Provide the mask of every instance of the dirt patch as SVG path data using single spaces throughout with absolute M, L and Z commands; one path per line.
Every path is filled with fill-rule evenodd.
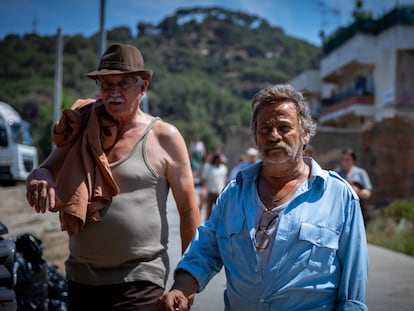
M 4 237 L 13 239 L 22 234 L 28 233 L 33 235 L 42 241 L 43 253 L 48 265 L 57 265 L 60 273 L 65 274 L 64 261 L 68 255 L 68 237 L 66 233 L 61 231 L 57 213 L 46 212 L 45 214 L 37 214 L 28 204 L 25 196 L 26 192 L 23 183 L 13 187 L 0 187 L 0 222 L 7 226 L 9 233 Z

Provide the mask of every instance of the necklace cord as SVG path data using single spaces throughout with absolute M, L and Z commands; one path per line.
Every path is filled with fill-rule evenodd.
M 303 164 L 303 168 L 300 175 L 295 182 L 291 189 L 279 198 L 278 198 L 275 196 L 273 197 L 271 202 L 272 204 L 272 208 L 279 206 L 282 201 L 287 197 L 296 191 L 298 189 L 296 189 L 298 185 L 302 178 L 302 176 L 306 169 L 306 164 Z

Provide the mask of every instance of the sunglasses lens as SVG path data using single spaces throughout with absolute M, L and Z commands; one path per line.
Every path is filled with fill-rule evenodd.
M 270 237 L 267 233 L 267 232 L 261 229 L 260 229 L 256 232 L 255 239 L 256 248 L 261 249 L 266 249 L 268 245 Z
M 269 243 L 270 237 L 269 231 L 270 227 L 274 225 L 278 216 L 278 215 L 268 211 L 264 211 L 262 215 L 260 220 L 259 227 L 256 232 L 255 237 L 255 245 L 257 249 L 266 249 Z

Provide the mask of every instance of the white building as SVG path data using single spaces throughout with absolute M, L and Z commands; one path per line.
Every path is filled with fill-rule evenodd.
M 330 126 L 344 128 L 362 128 L 386 118 L 401 115 L 414 114 L 414 6 L 395 8 L 377 20 L 369 19 L 359 19 L 347 27 L 339 29 L 323 42 L 323 54 L 320 64 L 319 81 L 317 81 L 317 71 L 304 72 L 289 83 L 305 93 L 310 101 L 314 116 L 316 113 L 319 126 Z M 316 91 L 319 84 L 319 93 Z

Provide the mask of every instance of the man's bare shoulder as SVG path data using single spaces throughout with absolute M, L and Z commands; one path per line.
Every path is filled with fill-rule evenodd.
M 154 132 L 160 140 L 170 139 L 174 139 L 182 136 L 177 127 L 170 123 L 162 120 L 159 120 L 155 123 L 153 128 Z
M 150 140 L 147 146 L 150 162 L 159 174 L 163 175 L 165 172 L 166 164 L 169 168 L 180 167 L 176 166 L 187 162 L 188 154 L 184 139 L 178 129 L 170 123 L 160 120 L 158 120 L 154 125 L 152 132 L 151 130 L 153 140 Z M 179 168 L 182 170 L 182 167 Z
M 150 143 L 149 148 L 154 150 L 156 152 L 160 152 L 160 150 L 156 151 L 157 145 L 168 154 L 174 158 L 179 155 L 187 152 L 186 147 L 183 136 L 177 128 L 177 127 L 170 123 L 162 120 L 158 120 L 154 125 L 152 131 L 152 135 L 154 139 L 152 146 Z

